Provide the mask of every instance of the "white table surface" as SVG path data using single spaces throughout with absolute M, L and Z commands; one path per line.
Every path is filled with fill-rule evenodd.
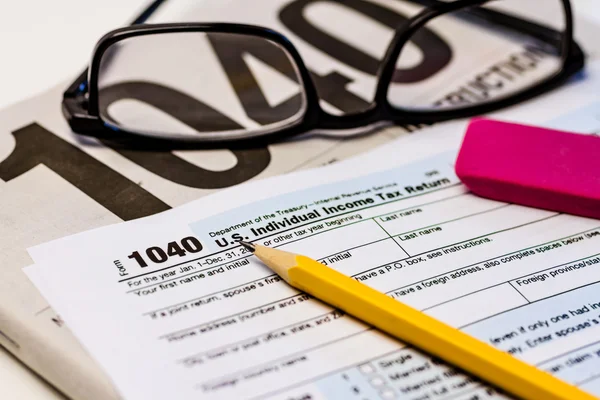
M 4 107 L 25 99 L 79 73 L 87 62 L 95 42 L 107 31 L 124 24 L 147 2 L 143 0 L 54 0 L 50 1 L 34 0 L 20 0 L 16 1 L 2 0 L 0 4 L 0 52 L 2 61 L 0 65 L 0 107 Z M 0 347 L 0 398 L 15 400 L 55 400 L 64 398 L 47 384 Z M 596 0 L 572 0 L 578 18 L 583 17 L 593 19 L 600 24 L 600 2 Z

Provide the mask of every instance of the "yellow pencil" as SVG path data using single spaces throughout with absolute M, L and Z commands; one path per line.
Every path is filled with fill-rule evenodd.
M 307 257 L 246 242 L 240 242 L 289 284 L 393 336 L 449 363 L 517 397 L 528 400 L 575 400 L 596 399 L 595 397 L 516 358 L 392 298 L 320 263 Z

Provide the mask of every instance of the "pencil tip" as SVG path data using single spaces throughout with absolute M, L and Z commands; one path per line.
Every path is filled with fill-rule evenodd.
M 251 251 L 251 252 L 255 252 L 256 248 L 254 244 L 250 242 L 240 241 L 239 243 L 247 249 Z

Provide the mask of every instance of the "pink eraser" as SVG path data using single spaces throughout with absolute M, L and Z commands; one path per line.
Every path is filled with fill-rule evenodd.
M 599 137 L 484 119 L 477 119 L 471 121 L 464 138 L 455 167 L 456 174 L 472 192 L 483 197 L 506 202 L 600 219 L 600 141 Z

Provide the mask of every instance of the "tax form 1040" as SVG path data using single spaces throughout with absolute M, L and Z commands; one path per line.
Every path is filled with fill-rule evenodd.
M 467 192 L 453 173 L 454 152 L 445 152 L 412 163 L 365 175 L 362 162 L 352 161 L 239 186 L 158 215 L 65 238 L 29 250 L 38 265 L 29 268 L 28 274 L 127 399 L 422 399 L 496 399 L 504 396 L 467 376 L 400 343 L 290 287 L 250 255 L 237 241 L 246 240 L 311 256 L 329 266 L 587 390 L 600 395 L 600 221 L 481 199 Z M 426 145 L 424 135 L 404 151 Z

